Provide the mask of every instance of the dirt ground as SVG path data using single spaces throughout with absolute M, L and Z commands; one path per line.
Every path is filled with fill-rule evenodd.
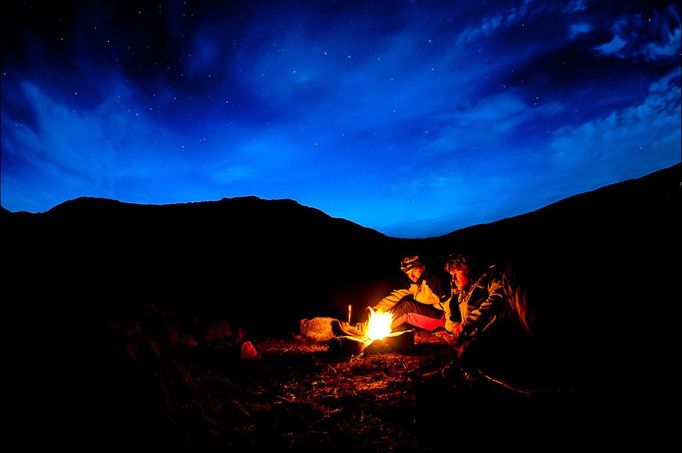
M 87 354 L 80 386 L 85 417 L 76 422 L 88 435 L 78 437 L 88 445 L 104 445 L 109 449 L 149 449 L 246 451 L 250 450 L 297 451 L 442 451 L 463 448 L 533 445 L 551 448 L 558 438 L 569 438 L 575 424 L 566 414 L 575 412 L 579 399 L 571 389 L 525 393 L 472 370 L 463 370 L 453 362 L 453 352 L 443 340 L 430 333 L 416 332 L 414 350 L 404 353 L 365 353 L 355 356 L 342 356 L 329 351 L 327 344 L 313 342 L 292 333 L 288 338 L 252 340 L 259 357 L 248 361 L 240 358 L 242 340 L 233 343 L 218 335 L 213 341 L 160 342 L 130 330 L 118 343 Z

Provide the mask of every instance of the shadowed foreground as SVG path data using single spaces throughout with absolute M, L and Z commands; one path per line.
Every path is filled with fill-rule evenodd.
M 496 384 L 480 375 L 465 373 L 456 366 L 440 370 L 453 359 L 449 347 L 433 334 L 418 332 L 413 353 L 367 354 L 348 357 L 332 355 L 325 344 L 313 343 L 294 334 L 288 339 L 264 339 L 252 341 L 260 355 L 253 361 L 239 358 L 244 332 L 232 332 L 226 323 L 215 323 L 200 333 L 167 328 L 169 321 L 159 323 L 163 330 L 154 330 L 154 322 L 163 318 L 157 314 L 129 324 L 108 322 L 106 328 L 94 329 L 101 337 L 82 346 L 84 357 L 79 401 L 70 409 L 76 409 L 62 434 L 83 443 L 80 447 L 124 449 L 240 450 L 339 451 L 356 450 L 379 451 L 441 451 L 457 442 L 458 447 L 495 446 L 556 446 L 559 437 L 562 445 L 583 440 L 589 414 L 582 413 L 583 420 L 573 418 L 581 412 L 581 393 L 571 388 L 535 388 L 530 395 Z

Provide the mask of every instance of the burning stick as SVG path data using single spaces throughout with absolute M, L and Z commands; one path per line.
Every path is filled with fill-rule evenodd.
M 352 305 L 349 304 L 348 307 L 348 324 L 352 323 L 351 322 Z

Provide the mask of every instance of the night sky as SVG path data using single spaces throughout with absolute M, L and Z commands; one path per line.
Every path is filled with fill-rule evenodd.
M 398 1 L 394 2 L 252 1 L 239 2 L 207 1 L 141 2 L 62 2 L 58 7 L 42 1 L 4 2 L 2 9 L 2 106 L 1 203 L 11 211 L 41 212 L 76 196 L 97 196 L 138 203 L 172 203 L 251 195 L 272 199 L 288 198 L 396 237 L 426 237 L 531 211 L 568 196 L 648 173 L 680 162 L 680 18 L 678 1 Z

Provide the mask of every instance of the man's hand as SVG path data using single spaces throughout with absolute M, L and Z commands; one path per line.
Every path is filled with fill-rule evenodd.
M 459 344 L 463 338 L 462 337 L 462 333 L 463 329 L 462 328 L 461 323 L 455 323 L 452 332 L 444 331 L 440 331 L 435 334 L 447 342 L 451 347 L 456 348 Z
M 454 326 L 452 334 L 452 344 L 455 346 L 459 346 L 463 339 L 463 328 L 461 323 L 456 323 Z
M 450 345 L 452 344 L 452 337 L 451 333 L 445 330 L 440 330 L 436 332 L 435 331 L 434 335 L 442 339 L 447 343 Z

